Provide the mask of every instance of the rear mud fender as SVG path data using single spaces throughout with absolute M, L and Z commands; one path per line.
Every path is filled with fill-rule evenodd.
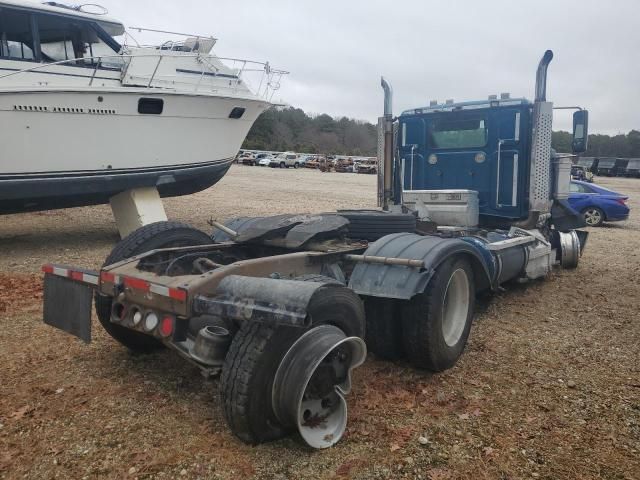
M 494 267 L 475 245 L 457 238 L 443 238 L 435 236 L 422 236 L 411 233 L 399 233 L 386 236 L 371 244 L 364 254 L 368 256 L 388 257 L 423 260 L 425 267 L 421 269 L 401 266 L 360 263 L 356 266 L 350 278 L 349 287 L 360 295 L 408 300 L 423 292 L 438 266 L 447 259 L 456 255 L 462 255 L 468 258 L 473 268 L 478 290 L 483 290 L 493 285 Z

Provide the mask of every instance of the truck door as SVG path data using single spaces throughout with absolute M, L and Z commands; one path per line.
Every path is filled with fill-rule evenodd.
M 528 166 L 525 149 L 526 139 L 523 135 L 523 114 L 518 108 L 497 108 L 491 110 L 490 115 L 491 128 L 490 143 L 493 149 L 491 153 L 492 161 L 491 183 L 489 208 L 484 213 L 497 216 L 511 218 L 520 218 L 526 210 L 526 205 L 523 205 L 525 197 L 526 179 Z
M 426 126 L 424 118 L 420 117 L 409 117 L 403 121 L 398 132 L 399 138 L 400 177 L 402 180 L 402 190 L 416 190 L 424 188 L 422 180 L 425 173 L 425 150 L 426 152 L 425 140 Z

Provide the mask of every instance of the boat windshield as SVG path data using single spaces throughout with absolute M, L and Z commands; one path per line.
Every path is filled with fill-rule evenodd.
M 3 8 L 0 12 L 0 57 L 25 61 L 59 62 L 69 60 L 77 60 L 69 64 L 79 66 L 95 66 L 99 60 L 91 57 L 109 56 L 100 62 L 100 67 L 120 69 L 124 60 L 117 57 L 121 46 L 96 23 L 89 20 L 42 13 L 33 13 Z
M 99 37 L 96 28 L 89 23 L 76 21 L 54 16 L 39 16 L 38 23 L 41 49 L 43 60 L 54 62 L 66 60 L 78 59 L 77 65 L 95 65 L 98 60 L 94 57 L 105 56 L 114 56 L 119 52 L 112 48 Z M 119 68 L 122 64 L 122 58 L 106 58 L 101 61 L 102 66 Z

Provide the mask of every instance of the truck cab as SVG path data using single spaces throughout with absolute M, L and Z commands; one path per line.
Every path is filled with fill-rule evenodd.
M 499 100 L 494 96 L 485 101 L 438 104 L 434 102 L 428 107 L 404 111 L 399 118 L 398 152 L 402 171 L 400 176 L 403 190 L 441 190 L 456 189 L 477 191 L 481 216 L 514 220 L 527 218 L 529 207 L 527 201 L 529 162 L 531 120 L 533 105 L 525 99 L 511 99 L 508 94 L 503 94 Z
M 442 226 L 496 228 L 522 227 L 528 230 L 546 225 L 565 232 L 585 225 L 567 203 L 572 155 L 558 155 L 551 147 L 554 105 L 546 97 L 546 76 L 553 54 L 549 49 L 540 61 L 536 75 L 535 99 L 531 102 L 524 98 L 513 98 L 507 93 L 489 96 L 487 100 L 459 102 L 447 99 L 443 104 L 432 100 L 428 106 L 406 110 L 395 119 L 391 113 L 392 88 L 383 78 L 382 85 L 385 91 L 385 115 L 379 121 L 381 167 L 378 185 L 379 205 L 385 209 L 414 208 L 421 219 L 431 220 Z M 558 107 L 575 109 L 573 120 L 574 131 L 572 149 L 574 154 L 586 152 L 588 137 L 588 112 L 579 107 Z M 440 215 L 436 212 L 454 212 L 450 215 Z

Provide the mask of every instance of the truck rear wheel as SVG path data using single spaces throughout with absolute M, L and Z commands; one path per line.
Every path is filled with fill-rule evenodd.
M 475 289 L 473 271 L 469 261 L 462 257 L 452 257 L 439 266 L 424 291 L 405 304 L 402 317 L 402 332 L 404 349 L 410 362 L 416 367 L 439 372 L 453 367 L 465 348 L 473 318 L 475 303 Z
M 233 339 L 224 364 L 220 382 L 220 388 L 225 417 L 233 433 L 245 443 L 256 444 L 275 440 L 285 436 L 290 432 L 277 419 L 273 410 L 272 399 L 273 381 L 278 368 L 285 354 L 305 330 L 298 328 L 281 326 L 277 327 L 253 322 L 245 322 Z M 352 290 L 333 283 L 327 283 L 327 288 L 319 291 L 312 299 L 307 309 L 308 314 L 312 319 L 314 327 L 323 324 L 330 324 L 338 327 L 348 336 L 364 337 L 364 310 L 361 300 Z
M 204 245 L 212 243 L 211 238 L 203 232 L 183 223 L 170 221 L 154 223 L 139 228 L 117 244 L 104 262 L 103 267 L 154 249 L 196 245 Z M 162 343 L 152 337 L 115 324 L 110 321 L 113 297 L 96 292 L 95 297 L 95 308 L 98 319 L 103 327 L 111 337 L 132 351 L 139 353 L 147 353 L 163 347 Z
M 396 360 L 402 358 L 404 354 L 402 339 L 401 319 L 398 310 L 398 302 L 392 299 L 371 297 L 367 297 L 364 302 L 366 319 L 366 344 L 368 349 L 379 357 L 388 360 Z

